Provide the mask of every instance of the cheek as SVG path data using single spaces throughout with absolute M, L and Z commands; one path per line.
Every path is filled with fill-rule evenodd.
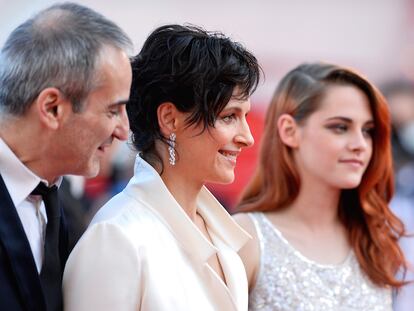
M 365 155 L 366 165 L 365 170 L 366 170 L 370 163 L 372 159 L 374 151 L 373 148 L 373 144 L 374 143 L 370 142 L 367 147 L 367 149 Z
M 341 147 L 334 143 L 328 140 L 317 137 L 317 139 L 310 141 L 306 144 L 305 148 L 301 148 L 300 153 L 305 170 L 312 171 L 316 172 L 318 174 L 321 172 L 332 172 L 336 169 L 337 163 L 338 158 L 340 153 Z
M 113 132 L 115 127 L 114 122 L 116 121 L 105 119 L 93 123 L 92 122 L 84 127 L 85 136 L 89 137 L 90 140 L 100 141 L 104 140 L 110 136 Z
M 320 135 L 314 135 L 316 136 L 309 137 L 306 144 L 306 148 L 304 151 L 304 156 L 310 157 L 320 161 L 323 159 L 333 159 L 333 156 L 337 155 L 338 151 L 341 149 L 341 145 L 339 141 L 335 141 L 331 138 L 326 136 Z M 318 164 L 323 164 L 322 162 Z
M 106 134 L 106 135 L 110 132 L 112 132 L 115 127 L 115 125 L 118 121 L 117 117 L 115 117 L 111 119 L 109 119 L 105 117 L 95 121 L 94 123 L 90 122 L 88 129 L 90 131 L 95 132 L 94 135 L 97 136 Z
M 326 154 L 327 157 L 335 156 L 336 158 L 347 149 L 347 139 L 343 136 L 334 134 L 329 132 L 323 131 L 320 135 L 316 135 L 313 140 L 314 144 L 316 150 L 323 154 Z
M 367 157 L 370 161 L 371 159 L 373 154 L 373 150 L 374 146 L 373 147 L 373 142 L 372 140 L 368 143 L 367 152 Z
M 233 128 L 229 127 L 227 127 L 221 126 L 223 127 L 218 127 L 213 130 L 215 131 L 211 131 L 211 134 L 210 139 L 212 144 L 222 147 L 227 145 L 231 142 L 233 137 L 234 137 L 234 132 Z

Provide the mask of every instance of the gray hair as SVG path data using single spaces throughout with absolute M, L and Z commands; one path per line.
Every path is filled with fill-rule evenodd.
M 67 99 L 71 101 L 73 110 L 77 112 L 81 111 L 83 101 L 95 86 L 97 78 L 97 66 L 101 58 L 105 57 L 101 52 L 105 46 L 112 46 L 128 53 L 132 50 L 132 43 L 130 39 L 116 24 L 89 8 L 73 3 L 65 3 L 52 6 L 42 11 L 16 28 L 10 35 L 0 53 L 0 114 L 23 115 L 42 90 L 48 87 L 54 87 L 60 90 Z

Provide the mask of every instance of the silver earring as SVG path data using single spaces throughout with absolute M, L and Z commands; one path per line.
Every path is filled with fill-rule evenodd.
M 169 154 L 169 161 L 170 165 L 174 166 L 176 162 L 175 147 L 176 134 L 175 133 L 171 133 L 169 137 L 169 144 L 168 148 Z

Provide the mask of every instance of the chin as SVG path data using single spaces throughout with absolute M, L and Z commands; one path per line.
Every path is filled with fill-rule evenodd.
M 357 179 L 359 180 L 352 180 L 344 181 L 340 187 L 342 189 L 353 189 L 357 188 L 360 184 L 361 183 L 361 179 Z
M 80 174 L 87 178 L 93 178 L 97 176 L 99 174 L 100 168 L 99 164 L 95 163 L 93 163 L 93 164 L 86 168 L 83 173 Z
M 233 183 L 235 178 L 234 174 L 230 176 L 221 176 L 221 178 L 217 178 L 214 182 L 214 183 L 221 184 L 229 184 Z

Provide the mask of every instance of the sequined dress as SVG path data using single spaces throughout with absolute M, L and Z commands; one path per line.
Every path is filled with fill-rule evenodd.
M 391 290 L 377 287 L 368 279 L 362 271 L 353 252 L 352 251 L 345 261 L 337 265 L 327 265 L 319 264 L 305 257 L 291 245 L 273 225 L 263 213 L 249 213 L 253 221 L 260 241 L 261 261 L 255 286 L 252 291 L 249 298 L 249 310 L 254 311 L 258 310 L 267 311 L 309 311 L 313 310 L 324 311 L 348 311 L 352 310 L 365 311 L 375 311 L 392 310 Z

